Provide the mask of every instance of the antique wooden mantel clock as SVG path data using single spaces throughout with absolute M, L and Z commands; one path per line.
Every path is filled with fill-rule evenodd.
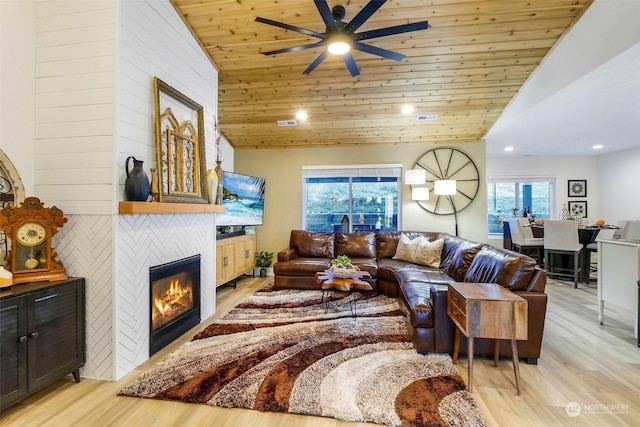
M 13 283 L 40 281 L 64 280 L 68 277 L 62 262 L 56 259 L 57 254 L 51 244 L 52 238 L 67 221 L 60 209 L 54 206 L 50 208 L 45 208 L 43 203 L 36 197 L 28 197 L 16 208 L 12 206 L 7 206 L 0 211 L 0 224 L 11 243 L 11 247 L 6 256 L 8 263 L 7 268 L 13 275 Z

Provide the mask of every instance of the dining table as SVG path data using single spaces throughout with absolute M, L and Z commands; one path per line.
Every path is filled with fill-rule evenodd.
M 585 246 L 589 243 L 594 242 L 599 230 L 606 227 L 594 226 L 585 226 L 578 229 L 579 242 Z M 535 237 L 544 237 L 544 223 L 532 223 L 530 226 Z

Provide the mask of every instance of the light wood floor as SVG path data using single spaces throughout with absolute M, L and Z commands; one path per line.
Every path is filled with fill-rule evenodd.
M 512 366 L 509 360 L 501 360 L 498 367 L 494 368 L 490 359 L 478 357 L 474 364 L 474 396 L 489 426 L 640 426 L 640 351 L 633 336 L 632 313 L 611 307 L 607 309 L 605 325 L 601 327 L 598 322 L 595 284 L 574 289 L 572 284 L 550 281 L 547 286 L 549 301 L 541 360 L 537 366 L 521 364 L 522 396 L 516 396 Z M 199 405 L 115 396 L 119 389 L 185 342 L 208 322 L 203 322 L 203 326 L 194 329 L 117 382 L 87 379 L 76 384 L 70 375 L 37 394 L 4 411 L 0 420 L 2 426 L 203 426 L 230 427 L 261 426 L 344 427 L 370 424 L 340 422 L 329 418 L 268 413 L 249 410 L 217 408 Z M 217 313 L 209 321 L 222 315 L 261 286 L 268 279 L 248 278 L 241 281 L 236 289 L 220 288 L 217 300 Z M 577 404 L 581 414 L 570 418 L 565 409 L 570 402 Z M 467 360 L 463 357 L 458 366 L 461 376 L 467 381 Z

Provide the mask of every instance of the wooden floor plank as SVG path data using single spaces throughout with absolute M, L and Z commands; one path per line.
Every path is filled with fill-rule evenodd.
M 607 307 L 605 325 L 599 325 L 595 283 L 575 289 L 571 283 L 550 280 L 547 286 L 549 300 L 541 359 L 537 366 L 520 363 L 522 395 L 516 397 L 512 364 L 508 358 L 501 359 L 498 367 L 492 367 L 492 358 L 478 357 L 474 365 L 474 396 L 489 426 L 629 426 L 640 425 L 640 351 L 633 336 L 633 313 L 613 306 Z M 142 372 L 165 358 L 211 321 L 220 317 L 271 279 L 243 278 L 236 288 L 218 288 L 217 313 L 161 351 L 119 381 L 84 379 L 77 385 L 69 375 L 42 391 L 3 411 L 0 418 L 0 426 L 162 426 L 183 425 L 227 427 L 247 426 L 272 427 L 339 427 L 372 425 L 363 423 L 347 423 L 328 418 L 211 407 L 200 405 L 117 396 L 118 390 L 138 377 Z M 570 402 L 577 402 L 582 412 L 575 417 L 570 417 L 565 409 Z M 457 366 L 462 378 L 467 382 L 467 358 L 463 357 Z

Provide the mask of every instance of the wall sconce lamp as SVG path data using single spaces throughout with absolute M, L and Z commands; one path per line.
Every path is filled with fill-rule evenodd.
M 426 182 L 426 169 L 410 169 L 405 171 L 404 178 L 404 183 L 407 185 L 424 185 Z
M 429 200 L 429 188 L 427 187 L 413 187 L 412 190 L 412 200 L 415 201 L 424 201 Z
M 457 216 L 457 212 L 454 198 L 457 191 L 456 184 L 456 180 L 436 180 L 434 183 L 434 195 L 441 195 L 445 196 L 451 205 L 453 210 L 454 215 L 455 227 L 455 235 L 459 237 L 458 221 Z
M 404 184 L 412 186 L 412 201 L 420 201 L 429 200 L 429 188 L 425 186 L 426 182 L 426 169 L 410 169 L 405 171 L 404 178 Z

